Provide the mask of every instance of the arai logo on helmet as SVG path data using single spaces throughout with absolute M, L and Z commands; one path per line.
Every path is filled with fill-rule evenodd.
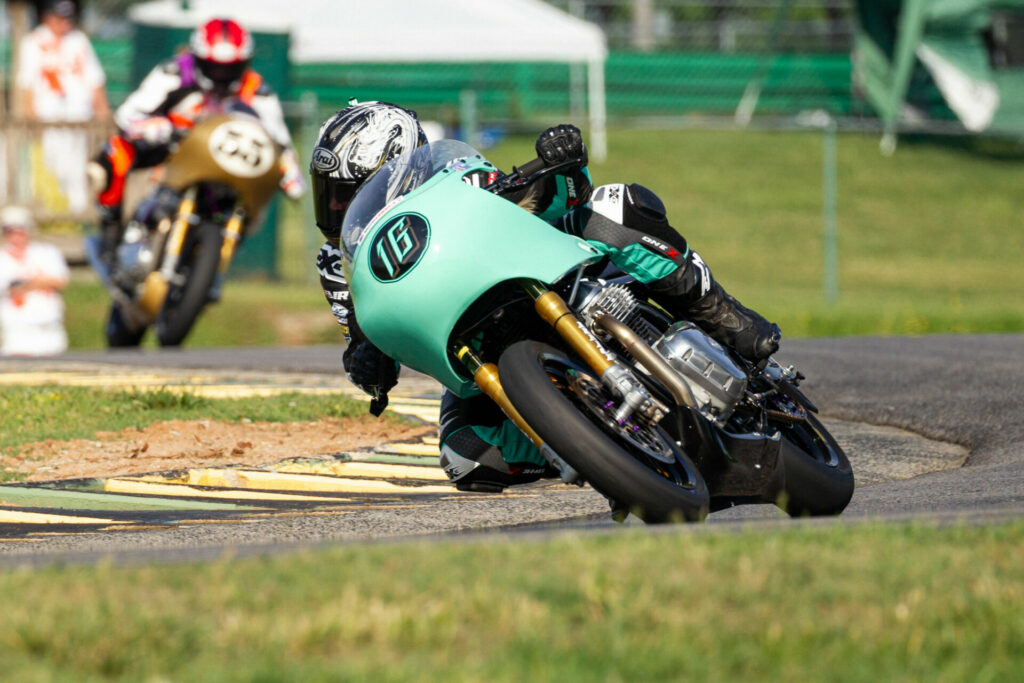
M 313 150 L 312 159 L 312 164 L 316 170 L 326 173 L 330 173 L 336 170 L 340 167 L 340 161 L 336 154 L 331 150 L 323 147 L 318 147 Z
M 391 218 L 374 236 L 370 244 L 369 262 L 371 270 L 376 279 L 383 282 L 395 281 L 405 276 L 419 261 L 429 241 L 430 231 L 429 224 L 423 216 L 413 213 L 405 213 Z

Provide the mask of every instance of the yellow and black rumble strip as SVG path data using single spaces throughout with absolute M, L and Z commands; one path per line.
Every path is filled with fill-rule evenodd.
M 338 514 L 371 508 L 420 506 L 451 496 L 482 497 L 495 494 L 457 492 L 440 467 L 437 436 L 412 441 L 389 443 L 375 447 L 300 459 L 291 459 L 264 466 L 205 467 L 102 479 L 81 479 L 32 484 L 0 484 L 0 543 L 31 543 L 56 534 L 99 533 L 169 528 L 215 523 L 245 523 L 272 516 L 303 514 Z M 167 388 L 177 386 L 207 397 L 265 395 L 286 390 L 341 394 L 362 399 L 362 394 L 353 389 L 280 383 L 226 382 L 214 377 L 125 374 L 89 371 L 60 372 L 57 381 L 64 384 Z M 436 425 L 440 403 L 436 395 L 397 395 L 388 409 Z M 55 384 L 55 373 L 17 373 L 0 376 L 0 384 Z

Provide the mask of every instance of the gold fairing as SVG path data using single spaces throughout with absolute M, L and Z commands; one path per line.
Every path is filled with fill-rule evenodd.
M 241 210 L 236 209 L 232 214 L 227 223 L 224 229 L 224 237 L 221 248 L 219 270 L 220 273 L 225 273 L 230 265 L 243 228 L 243 220 L 244 216 Z
M 202 120 L 193 127 L 166 162 L 166 173 L 162 184 L 180 192 L 200 182 L 219 183 L 230 187 L 236 191 L 247 216 L 257 216 L 275 194 L 283 174 L 280 169 L 280 158 L 283 148 L 271 140 L 257 121 L 249 117 L 221 115 Z M 224 127 L 235 125 L 242 127 L 257 126 L 269 144 L 261 144 L 255 152 L 269 156 L 271 163 L 263 161 L 256 165 L 260 174 L 247 177 L 231 171 L 218 161 L 214 151 L 218 138 L 224 137 Z

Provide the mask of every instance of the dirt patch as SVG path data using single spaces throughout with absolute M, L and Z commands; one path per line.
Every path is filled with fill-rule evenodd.
M 234 464 L 257 465 L 268 464 L 295 457 L 310 457 L 435 434 L 437 427 L 396 425 L 369 418 L 311 422 L 275 423 L 261 422 L 230 424 L 207 420 L 162 422 L 143 428 L 131 428 L 116 432 L 98 432 L 93 439 L 62 441 L 49 440 L 28 445 L 20 449 L 17 455 L 0 456 L 0 470 L 27 475 L 28 482 L 78 478 L 97 478 L 212 465 L 221 466 Z

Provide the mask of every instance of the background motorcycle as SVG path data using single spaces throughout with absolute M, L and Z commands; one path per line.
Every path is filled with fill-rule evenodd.
M 586 241 L 560 232 L 499 195 L 558 170 L 536 159 L 495 184 L 481 189 L 466 181 L 468 176 L 484 177 L 496 169 L 463 142 L 439 141 L 396 158 L 373 175 L 354 197 L 343 226 L 343 261 L 363 331 L 372 342 L 397 361 L 430 375 L 463 398 L 484 391 L 530 438 L 567 483 L 589 483 L 609 499 L 617 519 L 632 512 L 648 522 L 702 519 L 708 512 L 741 503 L 772 502 L 793 515 L 824 515 L 841 513 L 853 494 L 854 478 L 847 456 L 815 416 L 816 409 L 797 387 L 802 375 L 771 360 L 754 365 L 716 343 L 690 322 L 673 320 L 648 301 L 642 284 L 616 270 L 607 273 L 603 256 Z
M 161 346 L 180 346 L 206 304 L 219 297 L 220 284 L 242 239 L 260 224 L 264 210 L 277 189 L 281 176 L 280 164 L 281 146 L 274 142 L 256 117 L 240 111 L 204 118 L 186 132 L 165 163 L 158 187 L 135 209 L 109 267 L 99 257 L 98 239 L 89 244 L 90 259 L 113 299 L 105 335 L 110 346 L 138 346 L 147 328 L 155 323 L 156 336 Z

